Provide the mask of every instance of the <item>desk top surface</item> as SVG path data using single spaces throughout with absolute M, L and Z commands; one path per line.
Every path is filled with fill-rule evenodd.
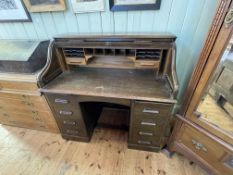
M 78 67 L 76 71 L 65 72 L 60 75 L 48 84 L 41 90 L 42 92 L 67 94 L 84 95 L 103 97 L 107 97 L 116 98 L 137 100 L 156 101 L 172 103 L 176 103 L 176 100 L 172 98 L 172 93 L 168 83 L 165 78 L 155 79 L 155 71 L 150 69 L 148 70 L 137 70 L 119 69 L 97 68 L 84 68 Z

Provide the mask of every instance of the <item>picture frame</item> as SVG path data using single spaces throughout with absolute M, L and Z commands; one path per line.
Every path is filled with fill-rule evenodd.
M 82 13 L 93 12 L 104 11 L 105 9 L 105 3 L 104 1 L 106 0 L 71 0 L 71 2 L 74 14 L 75 13 Z
M 161 0 L 109 0 L 109 4 L 111 12 L 112 11 L 130 11 L 137 10 L 159 10 L 161 5 Z
M 24 5 L 22 0 L 5 0 L 0 3 L 0 23 L 5 22 L 30 22 L 32 21 L 30 16 L 27 10 Z
M 29 12 L 41 12 L 58 11 L 64 11 L 66 8 L 65 1 L 63 0 L 23 0 Z

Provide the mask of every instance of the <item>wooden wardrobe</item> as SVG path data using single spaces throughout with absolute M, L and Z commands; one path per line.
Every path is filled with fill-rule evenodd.
M 231 56 L 232 51 L 230 41 L 233 31 L 233 4 L 231 0 L 221 0 L 214 19 L 203 49 L 187 88 L 184 101 L 182 107 L 176 116 L 176 123 L 169 144 L 170 151 L 180 153 L 184 155 L 194 162 L 200 165 L 212 174 L 229 175 L 233 175 L 233 121 L 232 112 L 233 106 L 231 97 L 233 93 L 233 74 L 228 58 L 231 59 L 230 63 L 233 63 L 233 59 Z M 230 116 L 225 117 L 226 113 Z M 221 59 L 226 57 L 226 60 Z M 210 113 L 207 113 L 208 109 Z

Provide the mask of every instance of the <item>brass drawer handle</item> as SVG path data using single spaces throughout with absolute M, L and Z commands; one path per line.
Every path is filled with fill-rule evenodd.
M 71 134 L 78 134 L 79 132 L 80 131 L 72 130 L 66 130 L 66 133 Z
M 201 150 L 205 152 L 207 152 L 207 148 L 201 143 L 193 139 L 192 138 L 192 142 L 195 147 L 197 150 Z
M 63 124 L 68 125 L 74 125 L 72 126 L 76 125 L 76 122 L 74 121 L 68 121 L 64 120 L 63 123 Z
M 141 125 L 154 126 L 156 126 L 156 123 L 148 122 L 141 122 Z
M 69 101 L 65 99 L 55 99 L 55 101 L 54 99 L 55 103 L 67 104 Z
M 74 113 L 71 111 L 65 111 L 61 110 L 58 112 L 62 115 L 72 115 Z
M 231 25 L 233 22 L 233 8 L 231 8 L 228 12 L 225 18 L 224 23 L 227 28 L 230 26 L 231 26 Z
M 143 113 L 148 113 L 155 114 L 159 114 L 159 111 L 158 110 L 144 109 L 143 108 Z
M 148 136 L 153 136 L 153 133 L 140 131 L 139 134 L 139 135 Z
M 149 141 L 144 141 L 138 140 L 138 144 L 151 145 L 151 142 Z

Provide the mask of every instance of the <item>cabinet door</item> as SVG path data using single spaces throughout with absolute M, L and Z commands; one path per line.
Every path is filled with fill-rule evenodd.
M 225 1 L 221 0 L 215 16 L 214 20 L 204 47 L 190 81 L 184 97 L 185 97 L 182 107 L 177 116 L 178 119 L 176 123 L 174 131 L 170 140 L 169 149 L 183 154 L 193 161 L 198 163 L 212 172 L 219 174 L 232 174 L 233 170 L 232 158 L 233 154 L 233 129 L 232 105 L 233 65 L 232 39 L 233 27 L 233 2 L 230 0 Z
M 225 20 L 221 26 L 221 27 L 212 49 L 209 53 L 209 56 L 204 59 L 199 58 L 199 62 L 194 73 L 189 87 L 194 89 L 192 95 L 191 93 L 188 95 L 192 96 L 190 102 L 185 104 L 189 104 L 186 111 L 183 115 L 194 122 L 200 126 L 204 128 L 214 135 L 220 138 L 229 144 L 233 145 L 233 37 L 232 35 L 233 31 L 233 27 L 232 23 L 233 19 L 233 6 L 230 4 Z M 200 73 L 200 77 L 198 80 L 198 73 Z
M 191 119 L 196 122 L 203 127 L 208 129 L 209 131 L 218 136 L 223 138 L 227 143 L 233 144 L 233 37 L 229 42 L 224 51 L 220 61 L 218 64 L 217 68 L 212 75 L 204 92 L 200 101 L 197 106 L 193 115 L 191 115 Z M 232 138 L 230 139 L 224 139 L 226 138 Z

